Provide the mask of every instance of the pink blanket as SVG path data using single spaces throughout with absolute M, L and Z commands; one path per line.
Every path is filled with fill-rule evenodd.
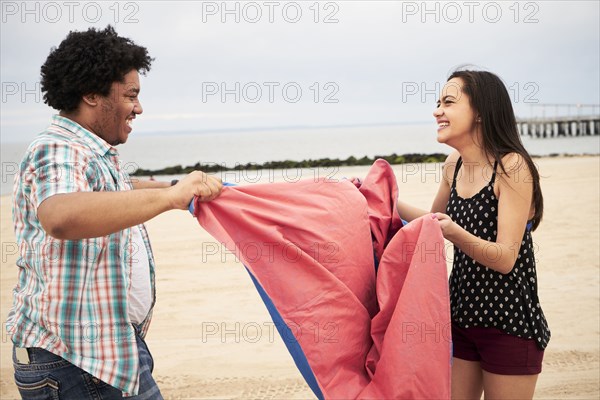
M 411 399 L 418 398 L 441 399 L 450 397 L 451 340 L 448 286 L 443 238 L 437 222 L 427 215 L 404 226 L 396 211 L 397 187 L 392 168 L 383 160 L 377 160 L 359 189 L 348 180 L 336 181 L 307 179 L 292 183 L 260 184 L 226 188 L 217 200 L 207 203 L 195 202 L 195 214 L 200 224 L 212 235 L 238 256 L 248 270 L 297 366 L 318 398 L 333 399 Z

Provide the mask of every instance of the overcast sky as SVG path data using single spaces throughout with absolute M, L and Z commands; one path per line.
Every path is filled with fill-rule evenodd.
M 498 73 L 507 84 L 518 116 L 530 116 L 533 103 L 600 104 L 600 17 L 598 1 L 445 1 L 348 1 L 166 2 L 39 2 L 3 1 L 1 32 L 1 142 L 28 141 L 44 128 L 54 111 L 44 104 L 39 89 L 39 69 L 53 46 L 57 46 L 69 31 L 114 24 L 118 33 L 148 48 L 155 61 L 149 74 L 142 79 L 141 99 L 145 114 L 136 120 L 136 133 L 187 132 L 240 128 L 402 123 L 430 120 L 439 91 L 450 71 L 458 65 L 468 63 Z

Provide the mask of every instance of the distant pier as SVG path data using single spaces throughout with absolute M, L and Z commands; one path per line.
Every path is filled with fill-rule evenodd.
M 540 138 L 589 136 L 600 135 L 600 105 L 564 104 L 535 104 L 531 106 L 536 108 L 534 116 L 527 118 L 518 118 L 517 123 L 519 131 L 522 136 L 527 136 Z M 549 112 L 553 115 L 548 116 Z

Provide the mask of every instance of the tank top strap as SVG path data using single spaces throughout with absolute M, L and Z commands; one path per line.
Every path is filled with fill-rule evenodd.
M 498 161 L 496 160 L 494 164 L 492 176 L 489 182 L 489 185 L 494 185 L 496 176 L 496 172 L 498 165 Z
M 455 187 L 456 183 L 456 179 L 460 168 L 462 164 L 462 157 L 459 157 L 456 164 L 454 174 L 453 176 L 452 187 Z M 494 164 L 492 176 L 491 177 L 488 185 L 494 185 L 496 176 L 496 172 L 498 165 L 498 161 L 496 160 Z
M 456 184 L 456 180 L 458 173 L 459 170 L 462 164 L 462 159 L 463 158 L 459 157 L 456 164 L 454 173 L 453 177 L 452 186 L 454 188 Z

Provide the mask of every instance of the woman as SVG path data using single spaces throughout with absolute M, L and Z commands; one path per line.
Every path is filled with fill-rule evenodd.
M 510 99 L 504 84 L 495 74 L 483 71 L 457 70 L 449 77 L 433 115 L 438 123 L 437 140 L 454 148 L 444 163 L 442 180 L 431 211 L 439 223 L 445 238 L 455 245 L 453 267 L 450 279 L 453 349 L 452 395 L 453 399 L 479 399 L 483 391 L 486 398 L 532 398 L 550 333 L 537 296 L 537 280 L 531 232 L 537 228 L 543 214 L 543 199 L 536 167 L 520 140 Z M 402 219 L 411 220 L 427 213 L 400 201 L 397 206 Z

